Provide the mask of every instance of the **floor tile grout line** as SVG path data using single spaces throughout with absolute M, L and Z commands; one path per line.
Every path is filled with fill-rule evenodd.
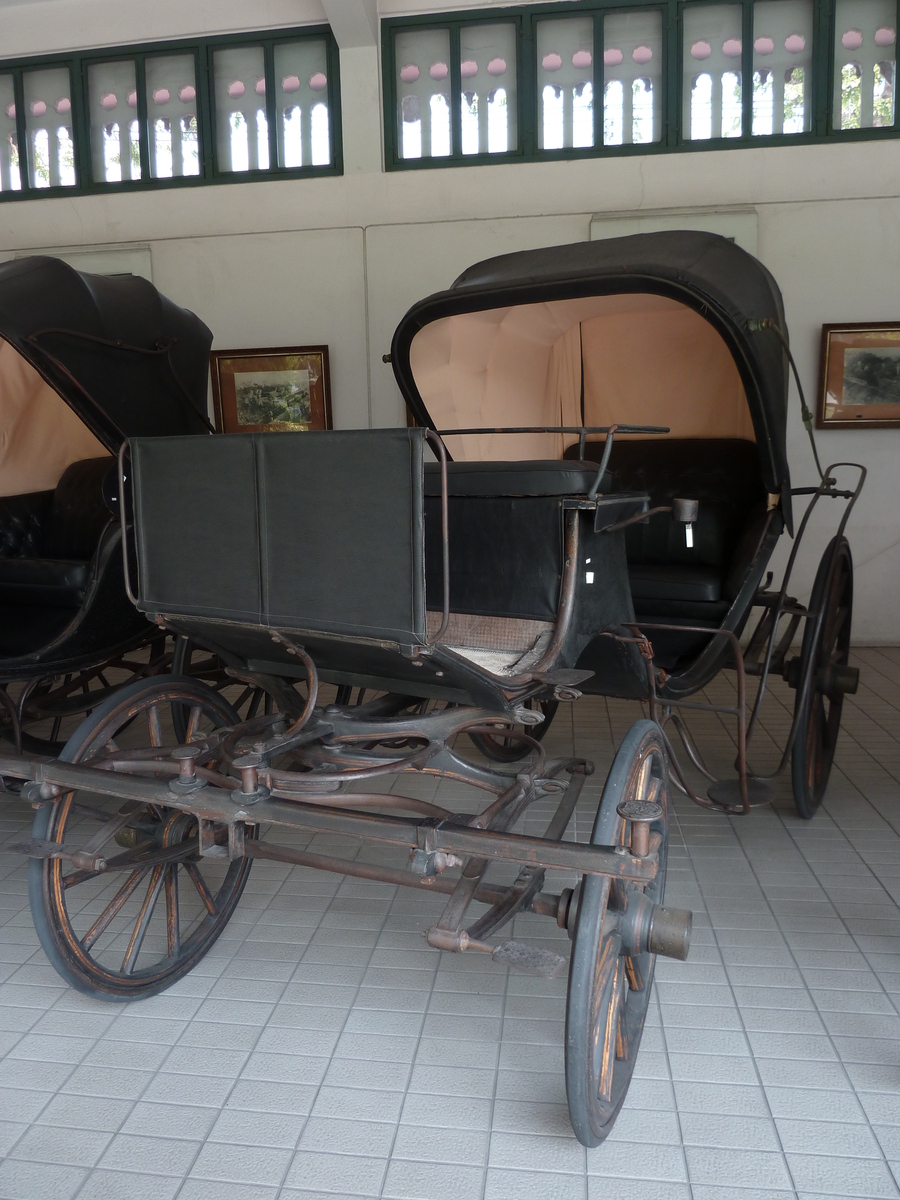
M 762 1079 L 742 1011 L 722 953 L 718 932 L 710 914 L 705 897 L 702 881 L 694 868 L 699 893 L 706 914 L 710 922 L 710 927 L 717 951 L 722 962 L 727 984 L 749 1053 L 750 1060 L 777 1140 L 781 1157 L 792 1186 L 795 1200 L 798 1196 L 798 1190 L 785 1152 L 783 1142 L 769 1100 L 765 1085 Z M 734 818 L 725 818 L 731 828 L 737 843 L 743 851 L 734 828 Z M 772 913 L 777 929 L 781 932 L 780 925 Z M 688 856 L 693 864 L 693 859 L 688 846 Z M 752 863 L 747 859 L 752 871 Z
M 872 1134 L 879 1151 L 880 1158 L 887 1170 L 895 1189 L 895 1195 L 900 1196 L 895 1176 L 879 1139 L 872 1126 L 867 1113 L 863 1110 L 867 1127 Z M 828 1040 L 850 1088 L 854 1095 L 857 1095 L 856 1089 L 850 1076 L 843 1058 L 840 1054 L 831 1034 L 824 1020 L 822 1022 L 825 1033 L 824 1035 Z M 806 992 L 809 1000 L 812 1005 L 815 1012 L 822 1019 L 818 1006 L 806 980 L 805 974 L 796 959 L 793 947 L 787 942 L 788 951 L 798 973 L 803 982 L 803 988 Z M 779 931 L 783 933 L 779 920 L 761 884 L 760 885 L 755 865 L 749 855 L 746 855 L 749 867 L 755 879 L 772 917 Z M 789 831 L 782 820 L 781 822 L 782 826 L 789 838 L 791 836 Z M 781 1143 L 780 1133 L 778 1133 L 776 1124 L 776 1133 Z M 790 1172 L 790 1166 L 785 1157 L 786 1164 Z M 766 1096 L 767 1107 L 768 1105 L 768 1096 Z M 790 1173 L 793 1181 L 793 1172 Z M 765 1088 L 763 1084 L 764 1093 Z
M 406 1084 L 403 1091 L 403 1099 L 391 1142 L 391 1146 L 386 1160 L 385 1167 L 378 1194 L 381 1198 L 384 1194 L 388 1175 L 393 1158 L 393 1154 L 402 1120 L 406 1100 L 409 1094 L 409 1088 L 415 1068 L 417 1056 L 422 1043 L 423 1035 L 440 968 L 442 956 L 439 952 L 435 965 L 425 1007 L 423 1011 L 422 1020 L 416 1042 L 416 1048 L 410 1061 Z M 395 898 L 400 892 L 397 888 Z M 393 900 L 389 911 L 393 906 Z
M 674 1079 L 666 1034 L 662 1008 L 655 979 L 653 985 L 653 993 L 659 1014 L 660 1028 L 669 1082 L 672 1088 L 672 1093 L 675 1104 L 675 1117 L 678 1127 L 682 1161 L 684 1165 L 686 1184 L 688 1191 L 688 1200 L 693 1200 L 694 1192 L 687 1156 L 682 1122 L 677 1100 L 675 1094 Z M 672 805 L 671 812 L 680 840 L 684 840 L 678 815 Z M 659 902 L 664 903 L 664 895 Z

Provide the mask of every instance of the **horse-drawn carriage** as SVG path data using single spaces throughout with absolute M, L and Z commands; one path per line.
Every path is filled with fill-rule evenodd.
M 127 438 L 119 452 L 118 511 L 128 597 L 157 628 L 207 648 L 237 685 L 264 690 L 272 710 L 242 721 L 223 692 L 185 675 L 138 680 L 99 703 L 56 759 L 9 755 L 0 766 L 38 810 L 29 844 L 31 905 L 41 941 L 56 969 L 78 989 L 112 1000 L 152 995 L 191 969 L 229 922 L 256 857 L 446 894 L 444 913 L 425 933 L 429 945 L 545 976 L 567 973 L 566 1080 L 573 1127 L 585 1145 L 601 1142 L 615 1121 L 635 1065 L 657 954 L 686 957 L 691 914 L 664 908 L 670 785 L 723 812 L 745 812 L 766 788 L 748 769 L 746 745 L 770 671 L 779 670 L 798 691 L 784 762 L 793 754 L 796 804 L 809 817 L 825 791 L 844 694 L 856 685 L 847 663 L 853 571 L 841 520 L 806 609 L 763 577 L 776 541 L 793 520 L 786 454 L 787 338 L 778 288 L 761 265 L 724 239 L 702 234 L 664 234 L 511 255 L 472 267 L 449 290 L 415 305 L 397 329 L 390 357 L 417 428 L 316 433 Z M 648 708 L 618 748 L 587 845 L 564 839 L 591 763 L 548 757 L 536 733 L 555 709 L 587 692 L 644 700 Z M 677 730 L 695 767 L 706 770 L 677 710 L 715 705 L 692 698 L 729 662 L 737 671 L 737 703 L 718 707 L 738 718 L 737 775 L 697 795 L 668 738 Z M 552 919 L 572 937 L 571 958 L 493 936 L 521 911 Z M 406 775 L 448 778 L 485 797 L 474 811 L 458 812 L 400 787 Z M 321 853 L 301 843 L 321 831 L 409 856 L 405 867 Z M 860 488 L 838 488 L 833 467 L 808 494 L 854 500 Z M 541 837 L 515 832 L 526 812 L 548 811 Z M 571 871 L 575 886 L 548 893 L 546 871 Z M 758 674 L 760 698 L 748 718 L 745 675 Z M 744 651 L 739 640 L 754 605 L 763 614 Z M 801 621 L 806 623 L 799 657 L 789 649 Z M 327 704 L 319 685 L 338 689 Z
M 83 275 L 57 258 L 35 257 L 0 264 L 0 715 L 0 730 L 21 749 L 62 749 L 66 728 L 110 694 L 117 682 L 171 668 L 172 657 L 158 631 L 154 631 L 127 600 L 122 582 L 121 531 L 107 503 L 116 488 L 115 456 L 125 437 L 209 433 L 206 413 L 210 330 L 193 314 L 176 307 L 144 279 L 128 275 L 109 277 Z

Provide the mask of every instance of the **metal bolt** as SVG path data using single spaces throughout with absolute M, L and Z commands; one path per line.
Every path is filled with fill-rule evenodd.
M 177 761 L 179 766 L 179 775 L 182 780 L 192 781 L 196 778 L 195 761 L 202 753 L 201 748 L 194 746 L 179 746 L 171 752 L 171 757 Z
M 242 784 L 242 794 L 247 795 L 255 795 L 258 790 L 258 767 L 264 762 L 261 754 L 247 754 L 233 760 L 233 764 L 240 772 Z
M 644 858 L 649 855 L 650 825 L 663 817 L 663 808 L 655 802 L 635 799 L 621 803 L 617 808 L 617 814 L 631 823 L 631 838 L 630 845 L 631 853 L 636 857 Z

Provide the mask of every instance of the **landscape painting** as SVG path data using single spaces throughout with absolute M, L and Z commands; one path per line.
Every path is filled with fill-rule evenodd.
M 309 347 L 300 349 L 266 350 L 215 351 L 211 355 L 213 395 L 217 432 L 298 432 L 331 428 L 331 413 L 327 347 Z
M 817 428 L 882 427 L 900 425 L 900 323 L 879 323 L 866 325 L 827 325 L 823 330 L 819 398 L 816 417 Z

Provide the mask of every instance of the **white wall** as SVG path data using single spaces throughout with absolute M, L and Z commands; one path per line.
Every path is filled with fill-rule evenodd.
M 336 426 L 398 424 L 403 411 L 390 369 L 381 362 L 399 318 L 412 302 L 448 284 L 465 266 L 494 253 L 588 239 L 591 216 L 597 213 L 731 205 L 755 206 L 759 219 L 759 255 L 782 286 L 796 359 L 811 403 L 816 393 L 820 328 L 826 322 L 900 319 L 897 295 L 900 261 L 900 142 L 742 150 L 394 173 L 381 171 L 379 74 L 376 47 L 346 51 L 343 56 L 344 177 L 12 203 L 0 206 L 0 258 L 48 247 L 95 247 L 133 243 L 150 246 L 156 286 L 203 317 L 214 331 L 217 348 L 327 343 L 331 349 Z M 3 55 L 245 28 L 320 21 L 324 12 L 315 0 L 270 0 L 263 15 L 233 0 L 140 6 L 107 0 L 50 0 L 21 6 L 0 6 L 0 44 Z M 900 429 L 819 433 L 822 460 L 857 459 L 869 466 L 869 482 L 849 528 L 857 569 L 856 640 L 895 642 L 900 635 Z M 791 417 L 789 451 L 796 484 L 812 482 L 812 460 L 795 404 Z M 798 586 L 809 581 L 816 559 L 812 546 L 804 556 Z M 813 532 L 821 546 L 828 534 L 824 524 Z

